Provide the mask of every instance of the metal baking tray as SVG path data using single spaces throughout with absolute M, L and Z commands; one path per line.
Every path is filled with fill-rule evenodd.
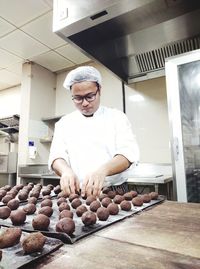
M 110 225 L 135 214 L 164 201 L 164 197 L 160 196 L 157 200 L 152 200 L 148 203 L 144 203 L 142 206 L 138 207 L 132 205 L 131 211 L 124 211 L 120 209 L 118 215 L 110 215 L 107 221 L 99 221 L 98 218 L 96 224 L 90 226 L 86 226 L 82 223 L 81 218 L 77 216 L 74 209 L 70 206 L 74 214 L 73 220 L 75 221 L 75 229 L 74 233 L 70 236 L 65 233 L 56 232 L 55 227 L 58 221 L 59 217 L 59 212 L 57 204 L 57 197 L 52 198 L 53 204 L 53 213 L 50 219 L 50 223 L 48 231 L 41 231 L 44 235 L 55 238 L 60 239 L 63 243 L 72 244 L 78 240 L 87 236 Z M 26 222 L 22 225 L 18 226 L 24 231 L 31 232 L 35 231 L 32 226 L 32 220 L 37 213 L 37 209 L 34 215 L 27 215 Z M 13 227 L 13 226 L 9 218 L 5 220 L 0 220 L 0 225 L 9 227 Z M 40 208 L 41 201 L 38 201 L 37 208 Z M 85 204 L 85 200 L 81 199 L 83 204 Z M 86 207 L 89 208 L 89 206 Z
M 55 239 L 53 238 L 47 237 L 45 244 L 41 252 L 37 252 L 30 254 L 24 254 L 21 244 L 19 243 L 12 247 L 2 249 L 2 259 L 0 262 L 0 268 L 3 269 L 17 269 L 22 267 L 25 265 L 30 264 L 37 260 L 38 260 L 47 255 L 55 251 L 60 248 L 63 244 L 59 239 Z M 22 233 L 21 239 L 29 233 L 23 232 Z M 1 229 L 5 229 L 2 226 Z

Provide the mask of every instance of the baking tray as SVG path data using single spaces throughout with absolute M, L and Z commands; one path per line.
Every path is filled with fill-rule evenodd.
M 2 249 L 2 259 L 0 262 L 0 268 L 3 269 L 17 269 L 22 267 L 25 265 L 30 264 L 37 260 L 38 260 L 47 255 L 55 251 L 60 248 L 63 244 L 59 239 L 56 239 L 47 237 L 45 244 L 42 251 L 41 252 L 37 252 L 30 254 L 24 254 L 21 244 L 19 243 L 12 247 Z M 23 232 L 22 233 L 21 239 L 29 233 Z
M 15 198 L 12 199 L 17 199 L 21 205 L 22 204 L 27 203 L 27 199 L 25 200 L 20 200 L 19 201 L 18 196 L 17 194 Z M 36 199 L 39 201 L 43 199 L 43 195 L 42 194 L 43 188 L 40 193 L 40 196 Z M 57 193 L 56 195 L 53 190 L 52 190 L 50 194 L 51 198 L 53 197 L 57 197 Z M 0 203 L 0 207 L 5 206 L 5 205 L 1 200 Z M 30 192 L 28 198 L 29 200 L 30 197 Z
M 75 223 L 75 230 L 73 234 L 69 236 L 66 233 L 56 232 L 55 227 L 57 222 L 59 218 L 59 212 L 57 204 L 57 198 L 55 197 L 52 198 L 53 204 L 53 214 L 50 218 L 50 222 L 49 229 L 46 231 L 40 230 L 45 235 L 54 238 L 60 239 L 64 243 L 68 244 L 72 244 L 77 241 L 89 235 L 110 225 L 135 214 L 164 201 L 164 197 L 160 196 L 157 200 L 152 200 L 148 203 L 144 203 L 142 206 L 138 207 L 132 205 L 131 211 L 124 211 L 120 209 L 118 215 L 110 215 L 107 221 L 99 221 L 98 218 L 96 224 L 88 226 L 86 226 L 82 223 L 81 218 L 77 216 L 74 209 L 70 206 L 72 212 L 73 210 L 74 215 L 73 219 Z M 32 220 L 37 213 L 37 209 L 34 215 L 27 215 L 26 222 L 22 225 L 18 226 L 24 231 L 29 232 L 37 231 L 32 228 Z M 9 218 L 5 220 L 0 220 L 0 225 L 8 227 L 14 227 L 12 224 Z M 37 202 L 37 208 L 40 208 L 40 201 Z M 85 204 L 85 200 L 81 199 L 83 204 Z M 90 206 L 85 206 L 88 208 Z

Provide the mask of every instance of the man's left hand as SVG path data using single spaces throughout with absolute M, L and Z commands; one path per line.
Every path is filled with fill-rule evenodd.
M 96 171 L 87 175 L 84 180 L 82 185 L 82 189 L 81 194 L 83 197 L 86 196 L 92 195 L 97 196 L 99 196 L 101 192 L 106 175 L 105 174 L 103 171 Z

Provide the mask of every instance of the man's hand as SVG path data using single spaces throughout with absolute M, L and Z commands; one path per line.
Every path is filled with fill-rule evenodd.
M 74 173 L 73 171 L 66 171 L 68 172 L 63 173 L 60 178 L 60 183 L 62 191 L 68 195 L 73 194 L 77 191 L 78 192 L 80 192 L 80 185 L 79 181 L 77 177 Z
M 97 170 L 97 171 L 91 173 L 86 176 L 83 182 L 81 194 L 83 197 L 86 196 L 92 195 L 97 196 L 99 196 L 105 180 L 106 175 L 105 172 L 101 170 Z
M 80 192 L 80 184 L 78 179 L 76 175 L 71 168 L 64 159 L 60 158 L 59 158 L 55 160 L 54 161 L 52 165 L 53 170 L 60 176 L 60 183 L 62 191 L 68 195 L 72 193 L 75 193 L 75 191 Z

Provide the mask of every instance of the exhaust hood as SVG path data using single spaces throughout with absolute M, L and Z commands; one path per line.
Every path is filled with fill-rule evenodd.
M 164 75 L 165 58 L 200 48 L 200 0 L 107 0 L 54 0 L 54 13 L 53 30 L 61 37 L 75 46 L 92 59 L 102 64 L 116 75 L 123 81 L 128 84 L 136 81 Z

